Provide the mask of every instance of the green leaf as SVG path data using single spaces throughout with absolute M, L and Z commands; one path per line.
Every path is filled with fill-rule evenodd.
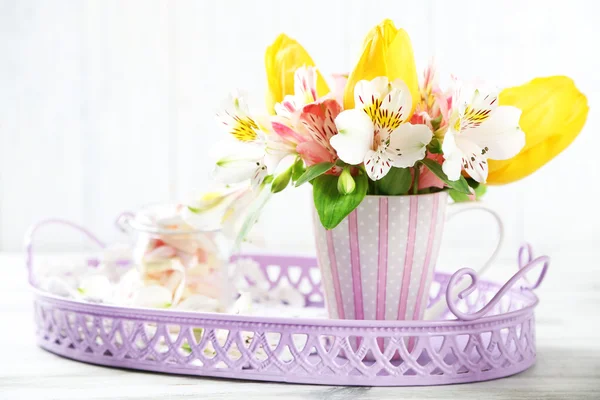
M 272 183 L 271 189 L 272 193 L 276 193 L 280 192 L 285 189 L 288 185 L 291 180 L 294 164 L 287 169 L 276 177 L 274 179 Z
M 306 170 L 304 163 L 302 159 L 298 157 L 295 162 L 293 166 L 292 178 L 292 182 L 296 182 L 300 177 Z
M 262 183 L 261 182 L 261 187 L 263 187 L 271 183 L 274 179 L 273 175 L 267 175 L 264 179 Z
M 460 179 L 456 181 L 450 181 L 447 176 L 443 171 L 441 165 L 434 161 L 426 158 L 421 161 L 428 169 L 451 188 L 461 193 L 466 194 L 470 194 L 469 186 L 468 186 L 467 182 L 463 176 L 460 176 Z
M 374 182 L 377 187 L 378 194 L 385 195 L 399 195 L 406 194 L 411 186 L 412 178 L 409 168 L 400 168 L 392 167 L 388 173 L 381 179 Z
M 463 193 L 457 191 L 453 189 L 450 189 L 449 192 L 450 197 L 456 202 L 465 202 L 472 201 L 470 197 Z M 487 189 L 486 185 L 478 183 L 477 187 L 474 190 L 476 200 L 480 200 L 482 196 L 486 193 Z
M 465 178 L 467 182 L 467 183 L 471 188 L 475 189 L 479 187 L 480 183 L 469 177 L 467 178 Z
M 334 165 L 336 166 L 343 167 L 347 166 L 349 164 L 346 164 L 343 160 L 339 159 L 337 159 Z
M 427 145 L 427 149 L 430 153 L 435 154 L 441 154 L 443 153 L 442 149 L 442 145 L 440 141 L 436 138 L 434 137 L 431 142 Z
M 477 188 L 474 189 L 476 197 L 479 200 L 487 191 L 487 185 L 483 184 L 479 184 Z
M 365 173 L 361 171 L 354 179 L 356 185 L 355 189 L 352 193 L 344 195 L 339 192 L 337 186 L 338 177 L 330 175 L 322 175 L 316 178 L 313 182 L 313 193 L 314 203 L 318 213 L 322 225 L 327 229 L 333 229 L 357 207 L 362 201 L 366 195 L 368 186 L 368 179 Z
M 441 124 L 442 120 L 442 116 L 441 114 L 436 118 L 435 118 L 430 121 L 434 132 L 438 130 Z
M 298 187 L 305 183 L 314 179 L 324 174 L 332 168 L 334 164 L 330 162 L 325 162 L 313 165 L 307 168 L 305 172 L 300 176 L 296 182 L 295 186 Z
M 454 189 L 450 189 L 449 192 L 450 197 L 457 203 L 462 202 L 466 202 L 471 201 L 467 194 L 466 194 L 459 192 Z

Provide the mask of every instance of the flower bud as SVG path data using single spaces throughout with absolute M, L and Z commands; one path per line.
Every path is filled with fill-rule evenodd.
M 340 194 L 346 195 L 352 193 L 355 189 L 356 185 L 354 180 L 348 168 L 344 168 L 341 174 L 338 179 L 337 188 Z

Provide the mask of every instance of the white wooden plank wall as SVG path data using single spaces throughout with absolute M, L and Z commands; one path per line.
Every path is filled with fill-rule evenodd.
M 263 64 L 264 48 L 282 31 L 301 41 L 324 71 L 345 72 L 354 65 L 366 30 L 388 16 L 410 33 L 420 68 L 435 54 L 442 70 L 463 77 L 480 77 L 504 86 L 520 84 L 538 75 L 568 74 L 588 96 L 591 110 L 586 129 L 570 149 L 529 180 L 490 190 L 486 200 L 506 217 L 510 245 L 504 256 L 512 256 L 518 243 L 526 238 L 541 251 L 583 251 L 600 243 L 600 218 L 597 210 L 600 163 L 594 151 L 600 147 L 598 116 L 594 109 L 600 100 L 599 55 L 590 47 L 600 36 L 592 1 L 365 1 L 361 0 L 247 1 L 83 1 L 1 0 L 0 5 L 0 250 L 19 251 L 26 227 L 45 216 L 60 216 L 84 223 L 108 240 L 121 238 L 112 225 L 117 212 L 147 203 L 186 198 L 189 194 L 208 185 L 212 161 L 211 146 L 222 133 L 214 122 L 214 111 L 229 89 L 244 88 L 251 94 L 254 107 L 263 106 L 265 83 Z M 274 200 L 260 224 L 270 248 L 306 254 L 313 248 L 310 215 L 310 194 L 307 190 L 285 192 Z M 478 215 L 448 225 L 445 254 L 464 252 L 490 241 L 483 239 L 486 221 Z M 53 250 L 72 248 L 79 243 L 77 236 L 50 232 L 39 237 L 43 248 Z M 472 231 L 473 241 L 465 240 Z

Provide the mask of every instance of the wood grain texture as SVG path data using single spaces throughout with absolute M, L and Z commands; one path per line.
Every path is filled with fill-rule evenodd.
M 432 387 L 394 388 L 360 388 L 264 383 L 206 378 L 184 377 L 106 368 L 68 360 L 44 351 L 35 345 L 31 300 L 27 287 L 22 254 L 0 254 L 0 314 L 3 320 L 0 330 L 0 343 L 4 343 L 3 352 L 4 361 L 0 365 L 0 399 L 85 399 L 90 400 L 113 399 L 184 399 L 197 398 L 220 399 L 380 399 L 528 399 L 600 399 L 600 344 L 597 333 L 600 328 L 600 271 L 578 270 L 577 274 L 572 273 L 577 266 L 592 260 L 592 254 L 573 259 L 571 254 L 555 254 L 546 280 L 539 290 L 541 302 L 536 311 L 537 322 L 536 331 L 538 350 L 537 364 L 529 370 L 512 377 L 482 383 Z M 497 271 L 507 273 L 512 271 L 513 265 L 499 265 Z M 10 327 L 19 327 L 19 331 L 12 331 Z

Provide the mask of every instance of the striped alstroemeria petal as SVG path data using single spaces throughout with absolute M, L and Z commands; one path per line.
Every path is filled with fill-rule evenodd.
M 237 140 L 243 142 L 252 142 L 257 141 L 260 137 L 260 128 L 254 118 L 250 115 L 247 103 L 243 94 L 236 92 L 230 95 L 223 105 L 222 110 L 217 113 L 217 118 L 223 125 L 226 131 L 230 134 Z

